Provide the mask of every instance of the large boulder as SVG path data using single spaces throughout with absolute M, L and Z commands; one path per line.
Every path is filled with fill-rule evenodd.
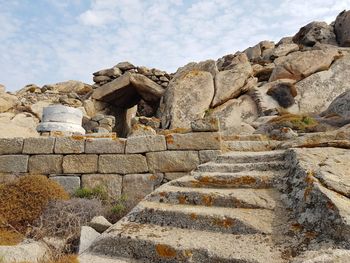
M 205 60 L 207 61 L 197 62 L 199 63 L 194 62 L 188 63 L 188 64 L 184 66 L 179 68 L 176 72 L 174 76 L 174 78 L 178 78 L 184 75 L 191 71 L 201 71 L 210 72 L 214 78 L 218 72 L 219 72 L 215 61 L 213 60 Z
M 0 138 L 4 138 L 25 137 L 38 137 L 39 135 L 36 129 L 37 124 L 38 126 L 39 121 L 36 117 L 29 113 L 21 113 L 16 115 L 12 113 L 0 113 Z
M 350 55 L 346 55 L 333 63 L 329 70 L 316 73 L 300 81 L 295 85 L 298 93 L 296 99 L 300 113 L 319 113 L 327 109 L 327 108 L 334 99 L 341 94 L 350 89 L 348 78 L 350 73 Z
M 252 75 L 253 71 L 251 66 L 249 62 L 241 63 L 236 65 L 236 66 L 229 70 L 222 71 L 216 74 L 214 81 L 215 81 L 215 95 L 212 102 L 212 108 L 222 104 L 232 98 L 237 98 L 241 94 L 247 91 L 244 87 L 247 82 L 248 78 Z
M 293 79 L 298 81 L 316 72 L 327 70 L 330 66 L 340 55 L 337 49 L 326 49 L 324 50 L 314 50 L 302 52 L 294 52 L 286 56 L 285 60 L 276 67 L 273 71 L 270 77 L 269 81 L 271 82 L 280 79 Z
M 214 83 L 212 74 L 206 71 L 192 70 L 185 74 L 179 74 L 179 76 L 173 78 L 168 87 L 163 98 L 162 128 L 191 128 L 191 121 L 202 118 L 209 108 L 214 95 Z
M 340 46 L 349 47 L 350 47 L 350 11 L 347 11 L 345 10 L 339 14 L 336 19 L 334 28 L 337 40 Z
M 327 109 L 327 110 L 322 113 L 321 116 L 333 115 L 335 114 L 341 116 L 341 117 L 350 118 L 350 84 L 349 86 L 349 90 L 348 90 L 337 97 L 332 102 Z
M 209 116 L 214 117 L 219 119 L 220 127 L 221 130 L 231 131 L 233 133 L 250 133 L 254 132 L 254 128 L 247 124 L 253 121 L 258 117 L 257 105 L 251 97 L 247 95 L 243 95 L 236 99 L 232 99 L 214 109 L 210 110 Z
M 16 96 L 9 94 L 5 92 L 5 88 L 6 87 L 2 86 L 0 88 L 0 113 L 5 112 L 12 108 L 17 104 L 18 100 Z
M 293 42 L 299 44 L 301 44 L 305 46 L 313 46 L 317 43 L 336 45 L 337 45 L 337 43 L 333 28 L 333 27 L 324 22 L 312 22 L 301 28 L 297 34 L 293 37 Z

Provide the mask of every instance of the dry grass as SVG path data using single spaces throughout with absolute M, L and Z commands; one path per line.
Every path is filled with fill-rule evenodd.
M 289 113 L 290 114 L 285 114 L 281 116 L 276 117 L 270 120 L 269 123 L 279 126 L 284 127 L 288 127 L 294 130 L 301 131 L 306 131 L 313 128 L 318 125 L 318 122 L 312 117 L 304 115 L 291 114 Z
M 28 176 L 23 176 L 12 182 L 5 184 L 0 187 L 0 228 L 5 229 L 11 226 L 20 232 L 24 233 L 29 225 L 33 223 L 38 218 L 39 218 L 49 201 L 54 200 L 65 200 L 69 198 L 69 196 L 60 185 L 55 182 L 50 180 L 44 176 L 38 175 L 26 175 Z

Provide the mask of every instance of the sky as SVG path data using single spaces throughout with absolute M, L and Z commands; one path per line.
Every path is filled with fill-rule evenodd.
M 338 13 L 345 9 L 350 9 L 350 0 L 264 0 L 259 1 L 247 0 L 0 0 L 0 83 L 6 86 L 10 92 L 23 88 L 26 84 L 34 83 L 40 86 L 73 79 L 92 84 L 92 73 L 98 70 L 111 67 L 122 61 L 129 61 L 138 66 L 153 67 L 172 72 L 191 61 L 200 61 L 208 59 L 217 59 L 225 55 L 241 51 L 263 40 L 271 40 L 277 42 L 281 37 L 294 35 L 303 26 L 312 21 L 321 21 L 332 22 Z

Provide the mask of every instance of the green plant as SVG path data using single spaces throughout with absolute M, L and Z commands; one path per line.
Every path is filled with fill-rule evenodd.
M 121 195 L 119 198 L 110 203 L 110 207 L 107 212 L 106 216 L 110 222 L 114 223 L 116 222 L 124 216 L 128 211 L 128 209 L 126 203 L 128 199 L 126 195 Z
M 108 194 L 104 187 L 101 185 L 91 188 L 84 187 L 76 190 L 74 194 L 75 197 L 82 198 L 91 199 L 96 198 L 101 200 L 102 201 L 106 201 L 108 198 Z
M 15 180 L 0 187 L 0 228 L 5 229 L 9 229 L 9 226 L 24 234 L 29 226 L 39 217 L 50 200 L 65 200 L 69 199 L 69 196 L 59 184 L 49 179 L 45 176 L 39 175 L 29 175 L 25 176 L 22 176 Z

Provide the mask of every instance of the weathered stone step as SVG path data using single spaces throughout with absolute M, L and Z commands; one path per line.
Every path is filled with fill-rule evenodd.
M 185 176 L 176 180 L 170 182 L 171 185 L 184 187 L 205 188 L 270 188 L 273 186 L 275 178 L 283 176 L 286 172 L 286 170 L 278 170 L 274 171 L 248 171 L 232 173 L 203 172 L 192 172 L 192 176 Z
M 270 237 L 258 234 L 246 235 L 237 235 L 209 232 L 169 227 L 163 227 L 156 225 L 134 223 L 122 220 L 104 233 L 99 239 L 94 242 L 90 248 L 92 253 L 110 255 L 108 256 L 126 257 L 145 260 L 145 262 L 209 262 L 226 263 L 230 262 L 245 263 L 279 263 L 283 262 L 280 252 L 273 247 Z
M 276 141 L 269 140 L 267 141 L 223 141 L 222 144 L 222 149 L 224 152 L 235 151 L 267 151 L 274 150 L 280 142 Z
M 263 171 L 278 170 L 285 169 L 286 164 L 282 161 L 273 161 L 271 162 L 264 162 L 242 163 L 233 164 L 229 163 L 222 163 L 210 162 L 203 164 L 199 165 L 196 170 L 196 171 L 201 172 L 212 172 L 231 173 L 247 171 L 252 171 L 256 170 L 259 171 Z
M 283 160 L 285 155 L 285 151 L 264 151 L 262 152 L 231 152 L 221 155 L 216 158 L 215 162 L 220 163 L 245 163 L 256 162 L 277 161 L 281 161 Z
M 232 208 L 218 207 L 211 207 L 184 205 L 180 205 L 144 201 L 143 201 L 127 216 L 130 221 L 146 224 L 147 223 L 165 226 L 172 226 L 180 228 L 219 232 L 235 234 L 254 234 L 259 233 L 264 234 L 268 234 L 272 233 L 272 226 L 274 215 L 271 210 L 261 209 Z
M 279 200 L 279 192 L 274 189 L 224 189 L 202 188 L 196 188 L 178 187 L 168 184 L 159 188 L 146 197 L 146 201 L 153 201 L 162 203 L 181 204 L 186 204 L 208 206 L 226 207 L 245 208 L 275 209 L 276 201 Z

